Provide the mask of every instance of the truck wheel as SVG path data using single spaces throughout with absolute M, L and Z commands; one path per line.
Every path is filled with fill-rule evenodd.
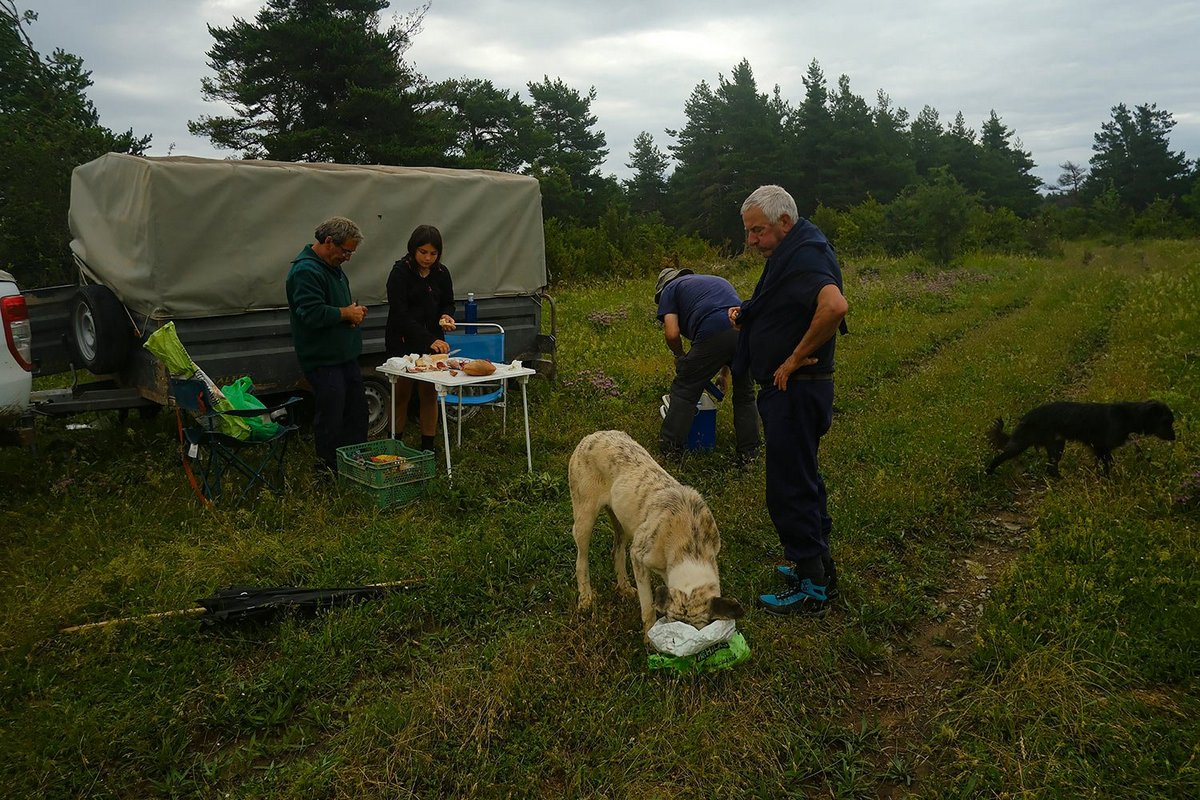
M 375 377 L 365 377 L 364 382 L 368 408 L 368 437 L 373 438 L 386 434 L 390 429 L 391 389 L 388 381 Z
M 105 374 L 115 372 L 123 366 L 128 356 L 132 340 L 130 323 L 123 305 L 107 287 L 96 285 L 85 285 L 78 289 L 72 303 L 70 315 L 70 345 L 77 362 L 94 374 Z

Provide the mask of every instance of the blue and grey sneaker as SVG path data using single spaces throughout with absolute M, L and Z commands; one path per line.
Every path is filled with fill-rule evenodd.
M 827 566 L 827 581 L 825 589 L 826 599 L 831 602 L 838 597 L 839 593 L 836 571 L 833 571 L 831 576 Z M 786 579 L 789 584 L 793 584 L 797 579 L 794 566 L 790 565 L 778 565 L 775 572 Z
M 786 589 L 776 594 L 766 594 L 758 596 L 758 604 L 769 613 L 783 615 L 797 614 L 812 615 L 823 615 L 828 609 L 828 600 L 825 586 L 815 585 L 808 577 L 796 582 L 790 582 Z

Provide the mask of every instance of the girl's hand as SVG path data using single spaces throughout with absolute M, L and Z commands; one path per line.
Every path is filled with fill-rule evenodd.
M 450 349 L 449 344 L 445 341 L 440 339 L 434 341 L 431 346 L 433 353 L 438 354 L 444 354 L 448 353 Z
M 439 325 L 443 331 L 451 331 L 456 329 L 456 325 L 454 319 L 449 315 L 443 314 L 439 320 Z

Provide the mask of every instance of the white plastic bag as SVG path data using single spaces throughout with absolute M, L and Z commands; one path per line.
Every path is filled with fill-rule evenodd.
M 664 652 L 674 656 L 688 656 L 693 655 L 713 646 L 727 642 L 737 630 L 735 620 L 715 620 L 699 630 L 687 623 L 676 621 L 667 621 L 665 617 L 658 619 L 648 632 L 648 636 L 653 646 L 660 652 Z

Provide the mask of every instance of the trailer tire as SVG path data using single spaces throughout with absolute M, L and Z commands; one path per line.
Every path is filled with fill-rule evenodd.
M 85 285 L 78 289 L 72 302 L 69 324 L 69 336 L 72 353 L 78 363 L 94 374 L 100 375 L 118 371 L 126 363 L 133 338 L 129 321 L 125 308 L 113 293 L 107 287 L 96 285 Z
M 364 376 L 364 383 L 368 408 L 368 438 L 374 438 L 386 434 L 389 430 L 391 411 L 391 390 L 389 382 L 380 378 L 372 376 Z

